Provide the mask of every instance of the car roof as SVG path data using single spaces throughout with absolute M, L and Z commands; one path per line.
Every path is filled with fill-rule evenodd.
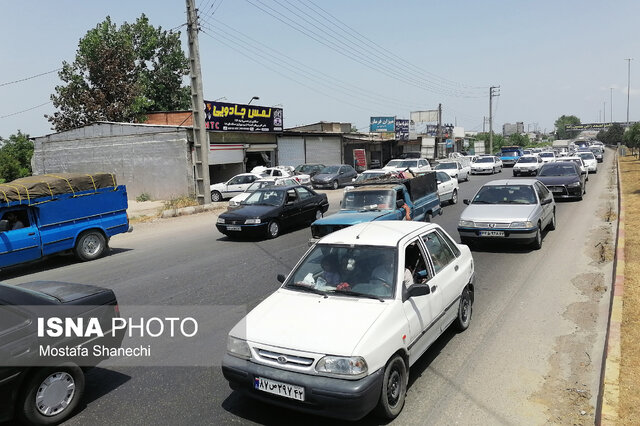
M 295 184 L 297 185 L 283 185 L 264 187 L 256 190 L 256 192 L 265 191 L 272 191 L 274 190 L 279 191 L 283 191 L 294 188 L 303 187 L 303 185 Z M 305 189 L 309 189 L 307 188 L 305 187 Z
M 318 244 L 342 244 L 382 246 L 393 247 L 397 246 L 403 239 L 428 230 L 438 228 L 436 224 L 414 221 L 375 221 L 361 223 L 336 231 L 322 238 Z
M 494 186 L 515 185 L 533 185 L 539 180 L 535 179 L 524 179 L 521 178 L 517 179 L 504 179 L 489 181 L 482 186 Z

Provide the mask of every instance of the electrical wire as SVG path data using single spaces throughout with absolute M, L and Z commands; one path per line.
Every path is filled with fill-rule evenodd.
M 58 68 L 53 70 L 35 75 L 12 81 L 0 84 L 0 88 L 1 87 L 21 82 L 25 81 L 42 76 L 50 74 L 56 72 L 60 71 L 62 68 Z
M 44 103 L 27 109 L 9 114 L 8 115 L 0 116 L 0 119 L 2 119 L 14 116 L 20 114 L 39 108 L 48 104 L 52 103 L 52 101 L 49 101 Z
M 254 57 L 239 50 L 234 47 L 226 42 L 219 39 L 210 34 L 203 28 L 202 33 L 214 39 L 223 45 L 231 49 L 244 56 L 252 61 L 257 63 L 277 74 L 285 78 L 311 90 L 321 95 L 337 101 L 343 104 L 349 105 L 355 108 L 368 112 L 371 110 L 369 109 L 342 99 L 337 98 L 326 93 L 326 92 L 313 87 L 296 79 L 286 75 L 274 68 L 261 62 Z
M 298 18 L 303 20 L 318 30 L 323 34 L 333 39 L 338 43 L 349 49 L 361 59 L 365 59 L 375 66 L 385 66 L 387 71 L 393 70 L 393 72 L 400 74 L 407 79 L 411 79 L 415 82 L 431 85 L 432 88 L 437 88 L 440 83 L 418 78 L 415 71 L 410 71 L 404 67 L 403 61 L 400 61 L 392 67 L 385 63 L 393 61 L 385 61 L 373 62 L 369 60 L 371 48 L 365 48 L 365 51 L 353 43 L 347 41 L 345 37 L 337 37 L 331 34 L 332 30 L 288 0 L 284 0 L 304 15 L 303 16 L 284 5 L 278 0 L 273 0 L 278 4 Z M 460 91 L 457 87 L 446 87 L 442 86 L 437 90 L 445 91 L 449 91 L 448 95 L 455 96 L 464 96 L 464 93 Z M 324 28 L 320 28 L 316 23 L 320 24 Z M 319 36 L 323 36 L 315 32 L 313 33 Z M 312 20 L 306 19 L 306 16 Z M 406 71 L 397 71 L 404 69 Z M 420 73 L 424 71 L 419 69 Z M 304 29 L 310 30 L 308 27 Z
M 354 29 L 329 12 L 310 0 L 305 1 L 323 13 L 315 12 L 328 22 L 337 28 L 341 29 L 345 34 L 355 40 L 358 40 L 365 44 L 368 48 L 372 48 L 379 52 L 385 52 L 388 56 L 397 60 L 398 64 L 410 66 L 413 70 L 412 72 L 424 73 L 444 83 L 465 88 L 477 90 L 483 90 L 488 89 L 488 86 L 474 86 L 461 83 L 439 76 L 413 64 L 409 61 L 392 52 Z M 311 9 L 309 5 L 304 5 L 308 8 Z M 289 0 L 284 0 L 290 3 Z M 326 16 L 330 18 L 329 20 Z
M 225 27 L 228 31 L 218 32 L 213 28 L 205 27 L 216 34 L 233 43 L 240 42 L 246 45 L 248 49 L 253 49 L 257 55 L 261 56 L 278 66 L 285 64 L 289 67 L 297 70 L 303 74 L 296 73 L 297 75 L 314 80 L 320 84 L 325 86 L 332 90 L 336 90 L 336 87 L 340 87 L 345 91 L 352 93 L 355 97 L 367 97 L 369 102 L 377 103 L 386 106 L 393 103 L 397 107 L 412 109 L 420 108 L 421 106 L 392 98 L 379 96 L 369 90 L 363 89 L 308 66 L 270 47 L 265 44 L 246 35 L 234 28 L 218 20 L 213 19 L 216 23 Z M 279 61 L 276 61 L 270 56 L 265 57 L 263 52 L 254 46 L 258 45 L 276 55 Z M 231 38 L 226 35 L 230 31 L 250 41 L 249 43 L 239 40 L 237 37 Z M 309 77 L 314 74 L 320 77 Z
M 366 67 L 409 85 L 437 94 L 448 96 L 468 98 L 479 97 L 482 96 L 466 95 L 460 91 L 454 91 L 454 89 L 439 87 L 423 80 L 418 79 L 413 75 L 408 76 L 397 71 L 397 69 L 383 63 L 377 63 L 371 60 L 368 53 L 363 53 L 348 46 L 341 40 L 337 43 L 332 41 L 327 37 L 319 33 L 299 24 L 286 13 L 279 10 L 280 16 L 264 8 L 259 4 L 254 3 L 255 0 L 245 0 L 250 4 L 295 30 L 309 37 L 335 52 Z M 274 0 L 279 4 L 282 5 L 278 0 Z M 300 14 L 293 14 L 300 17 Z M 301 17 L 307 22 L 309 21 Z
M 326 25 L 323 29 L 315 23 L 322 25 L 319 21 L 288 1 L 286 1 L 298 10 L 302 12 L 302 15 L 294 11 L 290 8 L 284 5 L 278 0 L 273 0 L 287 11 L 293 14 L 296 18 L 301 19 L 318 30 L 320 34 L 312 30 L 308 27 L 303 27 L 331 43 L 337 43 L 338 46 L 344 46 L 351 54 L 355 55 L 361 60 L 367 62 L 370 68 L 376 69 L 377 66 L 379 71 L 382 69 L 388 73 L 405 80 L 411 81 L 413 84 L 426 85 L 435 91 L 441 91 L 442 94 L 446 94 L 452 96 L 462 96 L 462 93 L 454 93 L 453 90 L 458 90 L 449 88 L 439 87 L 432 82 L 423 80 L 416 77 L 414 72 L 405 74 L 401 71 L 402 66 L 394 65 L 396 66 L 387 65 L 387 61 L 374 61 L 370 59 L 370 54 L 369 50 L 363 51 L 352 43 L 351 44 L 343 37 L 338 37 L 332 34 L 331 30 L 327 31 Z M 335 42 L 328 40 L 328 38 L 335 40 Z M 308 16 L 311 20 L 307 19 Z

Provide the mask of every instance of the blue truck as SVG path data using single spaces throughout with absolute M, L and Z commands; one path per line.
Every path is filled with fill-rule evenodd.
M 311 226 L 312 237 L 310 244 L 337 230 L 363 222 L 383 220 L 403 220 L 407 214 L 404 205 L 408 206 L 411 219 L 416 220 L 430 221 L 433 216 L 442 214 L 437 187 L 436 172 L 430 171 L 416 177 L 408 179 L 382 178 L 363 182 L 351 188 L 346 189 L 341 204 L 341 208 L 339 212 L 315 221 Z
M 523 147 L 518 146 L 503 146 L 501 149 L 500 159 L 502 160 L 503 166 L 508 167 L 506 166 L 513 167 L 520 157 L 524 155 Z
M 49 255 L 64 252 L 72 252 L 82 261 L 93 260 L 103 255 L 108 247 L 109 239 L 117 234 L 131 231 L 126 210 L 128 205 L 125 185 L 117 186 L 114 175 L 102 173 L 93 175 L 79 174 L 67 174 L 32 176 L 0 185 L 0 268 L 36 260 Z

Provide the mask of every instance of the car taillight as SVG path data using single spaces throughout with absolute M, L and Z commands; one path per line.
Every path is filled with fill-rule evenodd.
M 117 303 L 114 307 L 114 312 L 117 317 L 121 316 L 120 315 L 119 306 Z

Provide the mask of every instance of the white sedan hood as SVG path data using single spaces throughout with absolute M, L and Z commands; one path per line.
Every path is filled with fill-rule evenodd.
M 261 303 L 233 328 L 230 335 L 240 338 L 244 338 L 251 342 L 308 352 L 346 356 L 351 355 L 357 344 L 382 313 L 390 304 L 390 300 L 383 302 L 379 300 L 330 295 L 326 298 L 316 294 L 280 289 Z
M 527 205 L 505 204 L 470 204 L 461 214 L 460 220 L 466 220 L 478 222 L 501 222 L 526 221 L 531 218 L 537 206 L 536 204 Z

